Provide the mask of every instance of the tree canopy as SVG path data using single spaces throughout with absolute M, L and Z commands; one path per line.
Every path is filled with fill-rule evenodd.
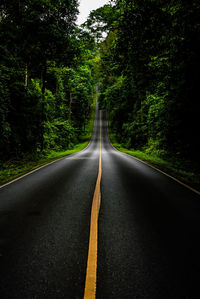
M 110 13 L 114 18 L 107 18 L 107 7 L 105 6 L 90 15 L 90 19 L 86 23 L 90 31 L 94 20 L 93 16 L 104 16 L 103 20 L 99 18 L 99 23 L 95 28 L 101 32 L 101 22 L 108 24 L 102 28 L 110 28 L 107 37 L 100 45 L 100 59 L 98 63 L 98 77 L 100 92 L 100 106 L 107 109 L 112 130 L 116 131 L 119 141 L 130 148 L 146 150 L 147 152 L 154 153 L 162 157 L 181 157 L 185 159 L 192 159 L 194 163 L 199 160 L 199 145 L 198 130 L 199 126 L 198 115 L 198 97 L 200 81 L 198 74 L 200 67 L 200 24 L 199 20 L 200 10 L 199 1 L 187 2 L 183 0 L 176 1 L 148 0 L 115 0 L 109 8 Z M 97 17 L 94 22 L 98 21 Z
M 139 149 L 166 158 L 173 157 L 200 162 L 199 151 L 200 142 L 198 136 L 199 123 L 198 118 L 198 107 L 200 56 L 200 6 L 199 1 L 186 2 L 185 0 L 172 1 L 156 0 L 115 0 L 90 13 L 88 20 L 79 29 L 75 24 L 78 12 L 78 0 L 19 0 L 2 1 L 0 9 L 0 159 L 6 159 L 26 153 L 38 153 L 53 149 L 60 149 L 77 142 L 90 114 L 94 84 L 98 83 L 100 92 L 99 101 L 101 108 L 106 108 L 111 130 L 116 133 L 120 142 L 129 148 Z
M 0 159 L 7 159 L 11 157 L 19 157 L 23 154 L 32 153 L 38 153 L 52 149 L 64 149 L 76 142 L 83 131 L 91 110 L 93 84 L 90 66 L 87 61 L 91 55 L 94 44 L 88 34 L 78 29 L 75 23 L 78 12 L 78 0 L 72 0 L 24 0 L 16 1 L 3 1 L 0 7 L 0 131 Z

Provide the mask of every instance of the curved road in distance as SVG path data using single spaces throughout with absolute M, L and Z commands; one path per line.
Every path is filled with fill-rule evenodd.
M 102 154 L 101 204 L 99 218 L 98 247 L 97 290 L 96 298 L 147 298 L 152 299 L 161 298 L 200 298 L 200 248 L 198 240 L 200 235 L 200 197 L 196 194 L 143 163 L 114 149 L 109 142 L 105 112 L 100 114 L 97 110 L 93 136 L 90 144 L 86 149 L 76 154 L 66 157 L 0 189 L 0 299 L 11 298 L 83 298 L 86 273 L 89 239 L 91 206 L 98 173 L 100 146 L 100 130 L 102 134 L 101 142 Z M 99 121 L 102 114 L 102 122 Z

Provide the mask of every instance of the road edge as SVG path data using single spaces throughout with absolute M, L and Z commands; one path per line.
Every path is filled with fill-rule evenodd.
M 41 166 L 39 166 L 32 170 L 27 172 L 27 173 L 21 175 L 2 185 L 0 185 L 0 189 L 1 189 L 21 179 L 39 170 L 43 168 L 59 161 L 63 159 L 66 159 L 66 157 L 72 156 L 83 151 L 87 149 L 91 142 L 91 140 L 90 140 L 87 146 L 80 151 L 75 152 L 70 154 L 66 154 L 66 155 L 60 158 L 54 158 L 56 159 L 50 162 L 48 162 Z
M 154 166 L 151 164 L 136 157 L 127 153 L 125 153 L 122 151 L 121 151 L 114 147 L 110 139 L 108 128 L 108 125 L 107 127 L 108 135 L 110 144 L 114 150 L 115 150 L 132 158 L 139 161 L 144 164 L 159 172 L 175 181 L 186 188 L 200 196 L 200 191 L 199 191 L 185 183 L 171 175 Z

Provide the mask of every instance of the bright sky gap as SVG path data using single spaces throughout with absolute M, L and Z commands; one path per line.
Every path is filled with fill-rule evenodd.
M 84 23 L 87 19 L 87 18 L 92 10 L 94 10 L 104 5 L 109 3 L 109 1 L 107 0 L 80 0 L 79 13 L 77 21 L 77 24 L 80 25 Z

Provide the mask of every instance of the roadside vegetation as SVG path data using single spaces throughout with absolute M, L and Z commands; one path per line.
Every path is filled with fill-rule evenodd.
M 56 150 L 52 150 L 40 155 L 25 155 L 20 158 L 15 158 L 1 162 L 0 175 L 0 186 L 12 180 L 44 165 L 52 162 L 59 159 L 80 151 L 84 149 L 88 145 L 92 135 L 94 122 L 95 112 L 95 102 L 96 98 L 94 98 L 91 115 L 85 127 L 85 130 L 79 138 L 79 143 L 72 145 L 66 150 L 60 151 Z
M 184 183 L 194 188 L 199 191 L 200 191 L 200 175 L 198 169 L 193 167 L 192 169 L 189 161 L 185 161 L 174 159 L 173 157 L 170 159 L 163 159 L 158 156 L 160 155 L 153 155 L 148 152 L 148 149 L 147 151 L 135 150 L 131 148 L 128 149 L 126 146 L 117 142 L 116 135 L 112 133 L 109 134 L 109 135 L 112 145 L 118 150 L 122 152 L 130 155 L 139 159 L 143 161 L 149 165 L 155 167 L 160 170 L 170 175 Z
M 74 0 L 66 1 L 36 1 L 4 1 L 0 6 L 0 136 L 0 185 L 20 175 L 54 159 L 73 153 L 82 149 L 87 145 L 91 136 L 94 113 L 94 103 L 96 91 L 93 76 L 93 61 L 95 54 L 95 43 L 93 38 L 86 32 L 77 27 L 75 23 L 78 12 L 78 1 Z
M 118 148 L 131 153 L 145 160 L 152 161 L 157 165 L 161 165 L 184 180 L 200 185 L 199 175 L 200 171 L 200 159 L 199 150 L 200 146 L 199 129 L 199 112 L 198 105 L 200 78 L 198 74 L 200 66 L 200 25 L 199 20 L 200 8 L 199 1 L 188 2 L 181 0 L 176 1 L 132 0 L 116 0 L 92 12 L 84 25 L 99 42 L 99 54 L 97 58 L 96 73 L 100 93 L 99 98 L 100 107 L 107 110 L 110 130 L 115 136 Z M 103 39 L 103 34 L 106 30 L 108 36 Z
M 113 0 L 99 9 L 93 11 L 80 29 L 76 24 L 79 4 L 77 0 L 47 0 L 19 1 L 11 0 L 2 2 L 0 9 L 0 178 L 0 184 L 53 159 L 81 149 L 86 145 L 91 135 L 91 128 L 87 129 L 90 123 L 96 83 L 99 91 L 99 108 L 107 110 L 111 139 L 118 149 L 129 152 L 140 158 L 158 165 L 183 180 L 192 184 L 199 185 L 200 162 L 199 113 L 198 104 L 200 80 L 199 72 L 200 66 L 200 3 L 196 0 L 189 2 L 182 0 L 175 1 L 153 0 Z

